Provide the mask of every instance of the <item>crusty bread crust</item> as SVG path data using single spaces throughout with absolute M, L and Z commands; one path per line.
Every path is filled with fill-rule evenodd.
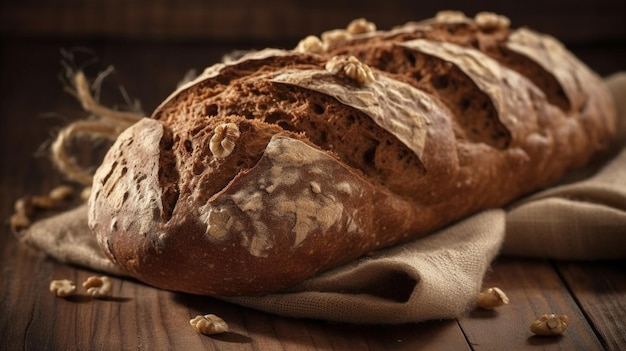
M 249 54 L 236 61 L 214 65 L 195 80 L 176 91 L 157 108 L 150 119 L 144 119 L 122 133 L 95 174 L 88 221 L 104 252 L 121 268 L 138 279 L 161 288 L 207 295 L 242 295 L 261 294 L 287 288 L 315 274 L 381 248 L 424 235 L 478 211 L 506 205 L 513 200 L 552 183 L 606 149 L 615 130 L 615 108 L 601 80 L 554 39 L 527 29 L 511 30 L 501 18 L 439 17 L 390 30 L 348 35 L 343 40 L 326 43 L 322 52 L 268 49 Z M 217 133 L 230 127 L 231 134 Z

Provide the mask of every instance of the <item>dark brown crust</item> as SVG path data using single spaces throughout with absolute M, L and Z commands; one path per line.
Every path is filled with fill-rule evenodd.
M 573 168 L 580 167 L 608 146 L 615 131 L 615 109 L 601 80 L 553 39 L 525 29 L 512 30 L 507 27 L 483 28 L 468 18 L 457 21 L 429 20 L 388 31 L 362 35 L 328 46 L 325 54 L 306 54 L 293 51 L 267 50 L 248 55 L 234 63 L 212 66 L 198 79 L 173 94 L 155 112 L 152 119 L 141 121 L 120 136 L 96 174 L 88 218 L 102 248 L 121 268 L 141 280 L 161 288 L 208 295 L 250 295 L 279 290 L 373 250 L 424 235 L 478 211 L 503 206 L 518 197 L 551 184 Z M 363 85 L 347 77 L 324 70 L 333 55 L 354 55 L 372 68 L 374 81 Z M 214 156 L 208 146 L 219 124 L 232 124 L 241 132 L 231 153 L 224 157 Z M 399 107 L 393 99 L 412 98 Z

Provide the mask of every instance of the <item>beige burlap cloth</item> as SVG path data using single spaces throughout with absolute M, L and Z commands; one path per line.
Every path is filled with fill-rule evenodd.
M 472 307 L 476 295 L 480 290 L 485 273 L 496 255 L 502 254 L 561 259 L 607 259 L 626 258 L 626 149 L 623 142 L 626 138 L 626 74 L 618 74 L 606 79 L 618 105 L 621 124 L 615 156 L 590 177 L 543 191 L 520 201 L 509 208 L 485 211 L 429 236 L 384 250 L 324 273 L 284 292 L 260 297 L 226 298 L 231 302 L 280 315 L 356 323 L 399 323 L 457 317 Z M 86 224 L 86 205 L 74 210 L 37 222 L 19 236 L 21 240 L 39 248 L 55 259 L 114 274 L 121 274 L 114 265 L 102 255 Z

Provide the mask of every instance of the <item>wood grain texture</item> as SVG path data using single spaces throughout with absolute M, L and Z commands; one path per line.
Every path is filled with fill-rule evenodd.
M 159 290 L 131 280 L 114 279 L 114 297 L 106 300 L 94 300 L 83 295 L 65 299 L 56 297 L 47 290 L 51 279 L 68 278 L 80 283 L 95 272 L 57 263 L 45 257 L 39 252 L 19 244 L 4 221 L 12 213 L 14 200 L 25 194 L 42 194 L 63 181 L 46 156 L 36 156 L 38 148 L 50 138 L 51 132 L 84 114 L 72 97 L 62 91 L 62 85 L 58 80 L 60 48 L 81 46 L 93 49 L 100 61 L 86 68 L 93 73 L 113 63 L 117 72 L 106 80 L 103 98 L 107 104 L 123 104 L 117 85 L 123 83 L 130 96 L 141 99 L 146 112 L 150 112 L 173 88 L 189 68 L 201 68 L 219 59 L 223 53 L 236 47 L 236 43 L 206 46 L 193 42 L 146 42 L 34 39 L 4 37 L 0 44 L 0 181 L 0 216 L 3 221 L 0 233 L 0 350 L 111 350 L 385 350 L 415 350 L 566 349 L 617 350 L 625 348 L 626 290 L 623 262 L 557 262 L 507 258 L 496 261 L 485 282 L 485 286 L 498 285 L 509 294 L 512 303 L 494 312 L 474 311 L 459 319 L 393 326 L 361 326 L 280 317 L 244 308 L 214 299 Z M 556 338 L 540 338 L 531 336 L 528 326 L 533 318 L 550 311 L 568 314 L 573 322 L 564 336 Z M 213 312 L 229 322 L 231 333 L 210 337 L 199 335 L 189 325 L 190 317 Z M 619 55 L 597 46 L 590 56 L 597 57 L 592 67 L 604 71 L 616 66 Z M 256 42 L 260 47 L 267 42 Z
M 484 283 L 485 287 L 497 286 L 505 291 L 510 300 L 510 304 L 492 311 L 478 310 L 472 311 L 467 318 L 460 320 L 460 325 L 474 350 L 498 350 L 522 348 L 528 346 L 540 345 L 546 347 L 554 346 L 565 350 L 597 350 L 603 347 L 576 302 L 549 262 L 540 260 L 508 259 L 500 259 L 486 278 Z M 551 313 L 567 315 L 570 319 L 568 330 L 560 337 L 550 338 L 536 336 L 529 330 L 530 323 L 542 315 Z
M 626 299 L 623 294 L 626 290 L 626 280 L 624 276 L 626 272 L 626 267 L 618 262 L 590 262 L 583 264 L 576 262 L 557 262 L 556 266 L 558 271 L 581 307 L 593 328 L 597 331 L 603 346 L 611 350 L 622 350 L 626 349 L 626 308 Z

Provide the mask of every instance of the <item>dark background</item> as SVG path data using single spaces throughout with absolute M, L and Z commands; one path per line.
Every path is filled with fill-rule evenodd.
M 213 41 L 291 42 L 307 34 L 343 26 L 354 17 L 365 17 L 375 22 L 383 29 L 408 21 L 430 17 L 439 10 L 450 9 L 460 10 L 472 16 L 477 12 L 486 10 L 507 15 L 516 26 L 527 25 L 554 35 L 567 42 L 575 44 L 605 43 L 624 44 L 626 6 L 624 0 L 579 0 L 471 1 L 450 0 L 430 1 L 391 0 L 384 1 L 362 0 L 358 1 L 334 0 L 303 1 L 273 0 L 258 1 L 242 0 L 215 1 L 201 0 L 35 0 L 3 1 L 1 7 L 2 14 L 0 28 L 4 37 L 36 37 L 57 38 L 62 37 L 97 38 L 113 40 L 194 40 L 208 44 Z
M 142 82 L 139 88 L 133 81 L 125 83 L 144 104 L 147 113 L 170 92 L 171 86 L 164 91 L 159 90 L 159 82 L 173 85 L 188 68 L 204 68 L 219 59 L 222 53 L 236 48 L 247 49 L 271 46 L 290 48 L 308 34 L 319 34 L 325 30 L 344 27 L 352 18 L 363 17 L 375 22 L 380 29 L 387 29 L 406 22 L 430 17 L 443 8 L 460 10 L 471 16 L 478 12 L 486 10 L 503 14 L 510 18 L 513 26 L 527 26 L 557 37 L 600 74 L 605 75 L 623 68 L 626 60 L 626 0 L 586 0 L 464 1 L 456 0 L 428 1 L 398 0 L 376 1 L 369 0 L 353 1 L 327 0 L 317 1 L 273 0 L 266 1 L 236 0 L 219 1 L 193 0 L 32 0 L 9 1 L 2 0 L 0 4 L 0 39 L 2 43 L 2 64 L 9 72 L 2 71 L 2 79 L 5 83 L 12 73 L 17 74 L 23 79 L 32 79 L 37 71 L 27 65 L 52 65 L 50 71 L 41 71 L 44 79 L 57 73 L 54 64 L 58 63 L 60 48 L 86 47 L 94 51 L 104 65 L 113 64 L 124 74 L 127 67 L 132 70 L 151 70 L 141 66 L 162 66 L 165 72 Z M 176 66 L 181 72 L 168 71 L 169 66 Z M 10 87 L 2 86 L 2 97 Z

